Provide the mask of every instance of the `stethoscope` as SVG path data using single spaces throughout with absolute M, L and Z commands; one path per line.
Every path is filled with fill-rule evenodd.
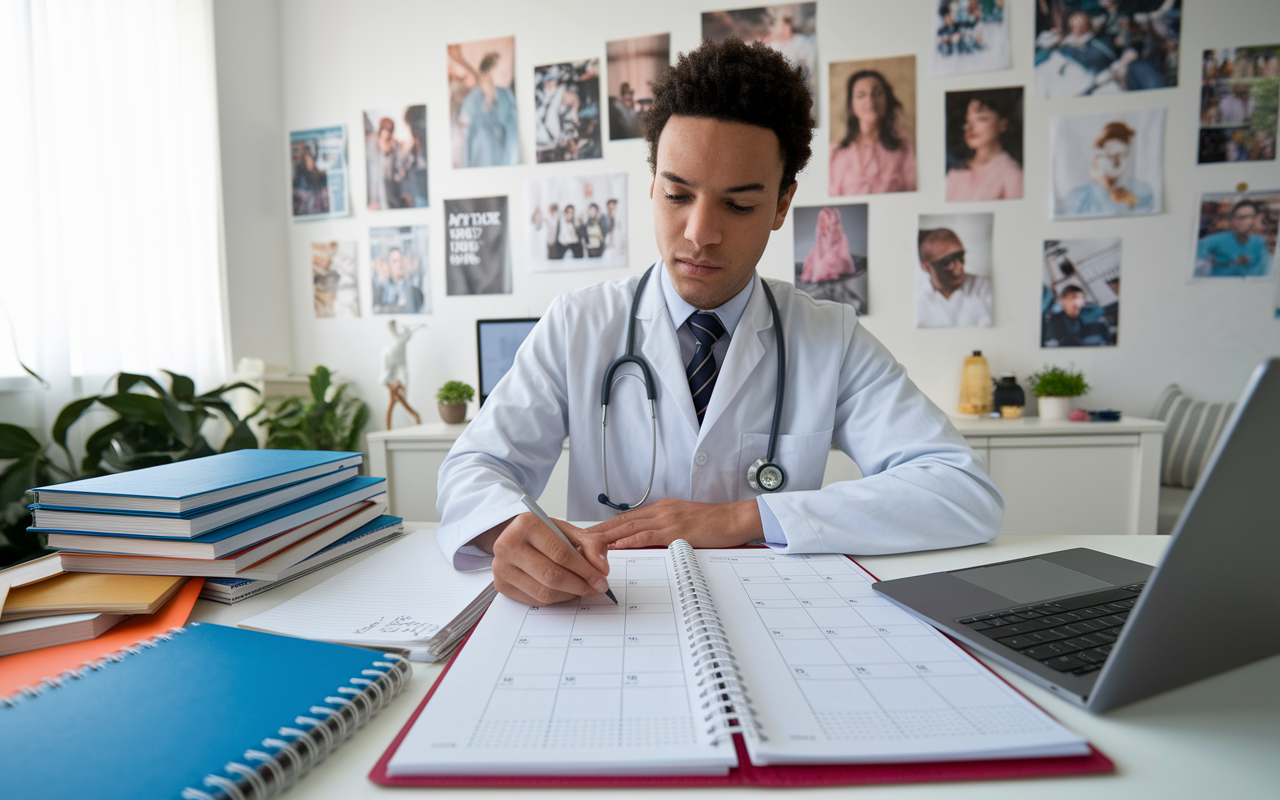
M 635 351 L 636 318 L 643 291 L 653 271 L 653 265 L 643 275 L 637 284 L 630 312 L 625 354 L 612 362 L 606 371 L 601 386 L 602 417 L 601 422 L 601 465 L 605 491 L 598 495 L 598 502 L 619 511 L 627 511 L 642 505 L 651 493 L 656 467 L 657 436 L 656 431 L 656 387 L 649 362 Z M 627 372 L 617 378 L 632 377 L 642 380 L 650 404 L 652 447 L 649 481 L 644 494 L 635 504 L 617 503 L 610 500 L 607 472 L 607 417 L 611 391 L 615 381 L 614 375 L 618 368 L 632 362 L 640 368 L 643 378 Z M 778 371 L 774 411 L 766 456 L 756 460 L 747 470 L 747 481 L 752 489 L 759 492 L 777 492 L 785 486 L 786 476 L 782 468 L 773 462 L 785 390 L 785 341 L 780 317 L 774 296 L 767 283 L 761 279 L 760 283 L 771 310 L 778 354 Z

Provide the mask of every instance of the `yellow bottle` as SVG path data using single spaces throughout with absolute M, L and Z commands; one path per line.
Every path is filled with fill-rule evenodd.
M 992 410 L 992 382 L 988 362 L 979 350 L 974 350 L 972 356 L 966 358 L 964 363 L 958 408 L 959 413 L 970 415 L 988 415 Z

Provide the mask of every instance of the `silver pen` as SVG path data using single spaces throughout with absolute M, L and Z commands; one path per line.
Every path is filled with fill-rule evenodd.
M 577 548 L 533 499 L 526 494 L 522 494 L 521 500 L 531 513 L 567 545 L 575 551 Z M 618 606 L 618 601 L 611 589 L 607 589 L 605 595 Z

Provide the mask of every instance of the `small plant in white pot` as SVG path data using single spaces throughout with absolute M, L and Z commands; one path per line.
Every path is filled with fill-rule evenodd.
M 442 420 L 449 424 L 458 424 L 465 421 L 467 405 L 474 397 L 474 388 L 462 381 L 448 381 L 437 391 L 438 411 Z
M 1088 392 L 1090 388 L 1080 372 L 1074 372 L 1057 367 L 1046 366 L 1043 370 L 1032 375 L 1028 379 L 1029 386 L 1038 399 L 1039 415 L 1044 420 L 1066 420 L 1072 408 L 1073 399 Z

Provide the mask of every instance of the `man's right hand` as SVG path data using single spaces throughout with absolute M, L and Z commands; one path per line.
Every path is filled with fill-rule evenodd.
M 603 594 L 608 588 L 606 577 L 609 571 L 606 545 L 603 540 L 561 520 L 554 520 L 567 537 L 578 545 L 578 549 L 570 548 L 531 513 L 523 513 L 483 533 L 473 541 L 481 549 L 494 555 L 493 567 L 494 583 L 499 592 L 524 604 L 541 606 L 581 597 Z

